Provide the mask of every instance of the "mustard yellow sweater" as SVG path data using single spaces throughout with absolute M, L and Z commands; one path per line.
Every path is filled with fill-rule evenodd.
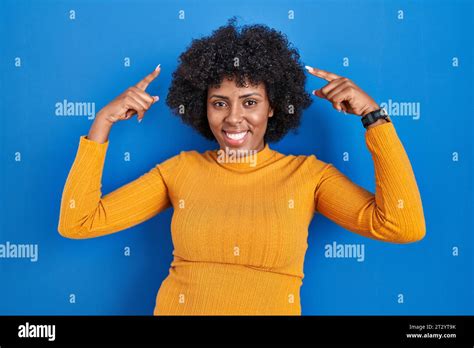
M 424 213 L 416 181 L 410 162 L 391 122 L 376 126 L 365 131 L 365 141 L 374 161 L 376 186 L 375 195 L 354 183 L 332 165 L 319 160 L 316 156 L 286 155 L 271 149 L 268 145 L 257 153 L 256 162 L 246 159 L 222 161 L 216 149 L 203 152 L 185 151 L 159 164 L 133 181 L 103 196 L 101 192 L 101 179 L 108 142 L 101 144 L 81 135 L 76 156 L 66 181 L 62 197 L 58 230 L 62 236 L 75 239 L 98 237 L 126 229 L 143 222 L 172 206 L 174 210 L 171 225 L 174 257 L 167 278 L 163 281 L 157 294 L 154 315 L 301 315 L 300 289 L 304 275 L 303 266 L 307 246 L 308 227 L 316 211 L 348 230 L 369 238 L 394 243 L 407 243 L 421 240 L 425 233 Z

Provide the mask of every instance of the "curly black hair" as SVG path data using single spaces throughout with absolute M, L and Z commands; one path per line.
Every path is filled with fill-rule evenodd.
M 275 142 L 280 140 L 291 130 L 299 128 L 302 111 L 311 105 L 312 99 L 305 89 L 306 76 L 297 49 L 292 47 L 285 34 L 260 24 L 242 26 L 239 34 L 235 16 L 228 20 L 228 24 L 213 31 L 211 36 L 192 40 L 190 47 L 180 55 L 178 68 L 173 72 L 171 85 L 165 102 L 175 115 L 181 117 L 182 121 L 196 130 L 207 139 L 215 140 L 207 119 L 207 97 L 208 87 L 219 86 L 225 77 L 234 78 L 237 86 L 244 87 L 247 80 L 253 85 L 264 84 L 269 102 L 274 111 L 273 117 L 269 118 L 264 138 L 265 142 Z

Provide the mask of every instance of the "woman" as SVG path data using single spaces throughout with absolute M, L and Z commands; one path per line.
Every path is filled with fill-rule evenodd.
M 283 34 L 262 25 L 244 26 L 240 33 L 232 21 L 213 32 L 211 36 L 196 40 L 181 56 L 166 101 L 175 114 L 205 137 L 217 141 L 220 148 L 203 152 L 185 151 L 159 164 L 135 180 L 104 196 L 101 192 L 101 179 L 110 129 L 118 121 L 130 119 L 135 113 L 140 122 L 145 113 L 159 98 L 148 95 L 146 88 L 161 72 L 160 66 L 136 85 L 128 89 L 99 112 L 87 136 L 81 135 L 77 154 L 64 187 L 58 230 L 65 237 L 78 239 L 102 236 L 129 228 L 149 219 L 171 206 L 174 210 L 171 226 L 174 249 L 169 275 L 162 283 L 156 298 L 155 315 L 301 315 L 300 294 L 309 225 L 315 212 L 320 213 L 346 229 L 372 239 L 395 243 L 408 243 L 420 240 L 425 236 L 424 214 L 416 181 L 408 158 L 389 117 L 364 119 L 366 143 L 374 161 L 376 181 L 375 195 L 352 182 L 332 165 L 311 156 L 284 155 L 270 148 L 268 143 L 277 141 L 290 131 L 298 128 L 302 111 L 312 103 L 304 88 L 306 77 L 296 49 L 292 48 Z M 316 68 L 306 67 L 311 75 L 325 79 L 329 84 L 312 94 L 331 102 L 336 110 L 362 117 L 378 115 L 379 105 L 351 80 Z

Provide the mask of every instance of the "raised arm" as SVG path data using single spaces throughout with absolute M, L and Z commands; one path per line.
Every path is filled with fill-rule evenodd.
M 175 156 L 164 163 L 162 168 L 159 164 L 135 180 L 102 197 L 101 188 L 101 179 L 107 149 L 109 142 L 108 138 L 112 125 L 119 121 L 128 120 L 136 113 L 139 121 L 143 119 L 145 112 L 160 98 L 151 96 L 145 91 L 149 84 L 160 74 L 160 64 L 153 71 L 135 85 L 129 88 L 104 107 L 97 115 L 88 135 L 80 136 L 79 147 L 75 159 L 66 181 L 62 196 L 58 229 L 59 233 L 65 237 L 77 239 L 95 237 L 123 230 L 149 219 L 170 206 L 166 184 L 161 171 L 174 164 L 179 157 Z
M 375 171 L 375 179 L 376 189 L 375 195 L 354 183 L 331 164 L 326 165 L 315 190 L 315 209 L 339 225 L 349 230 L 370 238 L 395 243 L 406 243 L 418 241 L 424 237 L 426 231 L 422 203 L 414 174 L 409 159 L 389 117 L 377 121 L 367 126 L 366 137 L 366 144 L 372 155 Z M 310 74 L 323 79 L 329 82 L 326 86 L 313 92 L 313 94 L 332 103 L 335 109 L 359 116 L 363 116 L 380 109 L 376 102 L 356 84 L 349 79 L 327 71 L 306 66 Z
M 317 211 L 342 227 L 366 237 L 378 240 L 395 243 L 408 243 L 421 240 L 425 234 L 425 222 L 422 204 L 416 180 L 410 162 L 402 144 L 397 135 L 392 122 L 388 122 L 368 129 L 365 134 L 366 144 L 373 157 L 376 184 L 375 195 L 353 182 L 331 164 L 327 164 L 315 192 L 315 206 Z

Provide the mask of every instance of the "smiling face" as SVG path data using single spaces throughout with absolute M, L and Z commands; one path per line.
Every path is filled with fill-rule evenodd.
M 248 84 L 244 87 L 238 87 L 235 83 L 235 81 L 224 78 L 219 87 L 212 87 L 208 88 L 207 102 L 207 115 L 210 128 L 219 144 L 221 149 L 229 148 L 239 150 L 254 150 L 261 151 L 264 147 L 264 137 L 268 122 L 268 118 L 273 116 L 273 112 L 268 99 L 263 82 L 256 86 L 252 86 Z

